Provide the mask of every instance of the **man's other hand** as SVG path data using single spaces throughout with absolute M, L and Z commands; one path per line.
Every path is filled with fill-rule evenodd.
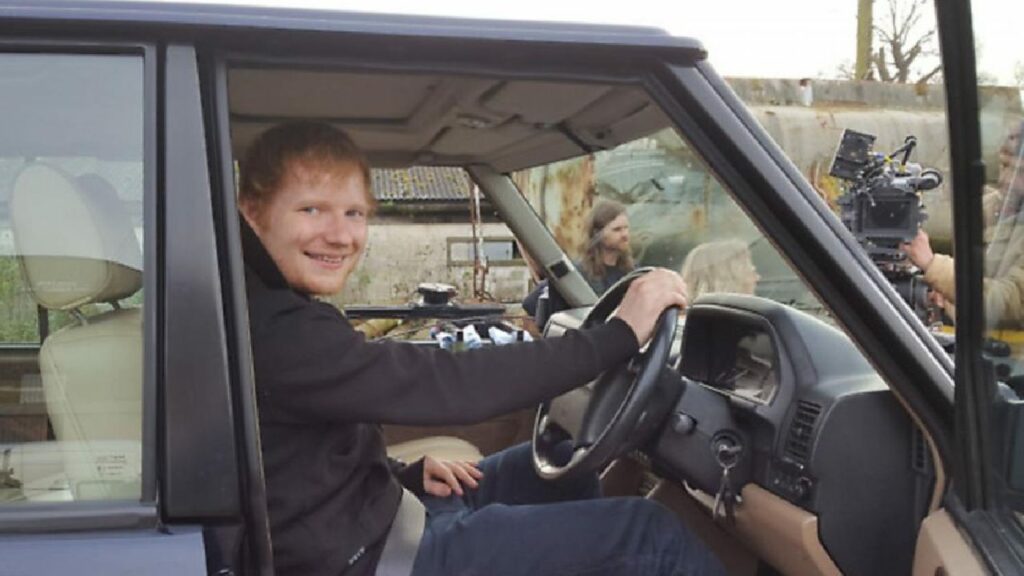
M 474 489 L 478 487 L 478 480 L 483 479 L 483 474 L 474 462 L 438 460 L 425 455 L 423 469 L 424 492 L 439 497 L 450 497 L 453 492 L 461 497 L 464 493 L 462 485 Z
M 669 306 L 679 306 L 683 311 L 688 304 L 686 284 L 678 273 L 664 268 L 657 268 L 633 281 L 629 287 L 615 315 L 627 323 L 633 330 L 639 344 L 644 345 L 650 338 L 659 315 Z
M 918 233 L 911 242 L 902 244 L 901 249 L 905 252 L 912 263 L 923 271 L 926 271 L 931 264 L 934 258 L 934 254 L 930 245 L 930 239 L 926 232 L 921 228 Z

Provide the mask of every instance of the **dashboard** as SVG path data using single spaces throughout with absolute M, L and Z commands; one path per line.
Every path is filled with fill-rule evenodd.
M 788 508 L 814 516 L 821 544 L 844 574 L 909 574 L 918 526 L 927 509 L 936 477 L 925 440 L 886 385 L 843 332 L 817 318 L 776 302 L 754 296 L 707 294 L 689 308 L 682 324 L 679 356 L 669 368 L 667 382 L 679 389 L 660 398 L 678 398 L 655 433 L 642 446 L 656 474 L 683 482 L 695 493 L 716 494 L 722 473 L 713 449 L 724 439 L 741 447 L 741 456 L 730 474 L 735 487 L 753 484 L 779 498 Z M 570 311 L 553 316 L 548 336 L 579 326 L 584 312 Z
M 687 361 L 679 363 L 678 370 L 683 376 L 728 394 L 761 404 L 770 404 L 778 389 L 779 383 L 778 365 L 779 361 L 771 326 L 758 316 L 736 312 L 727 323 L 701 320 L 691 321 L 681 345 L 682 355 Z M 697 312 L 700 317 L 705 312 Z

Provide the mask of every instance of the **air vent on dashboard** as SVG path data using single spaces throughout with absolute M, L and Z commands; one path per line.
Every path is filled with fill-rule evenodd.
M 807 401 L 799 401 L 786 438 L 785 451 L 786 455 L 802 463 L 807 463 L 810 453 L 814 427 L 822 409 L 819 404 Z

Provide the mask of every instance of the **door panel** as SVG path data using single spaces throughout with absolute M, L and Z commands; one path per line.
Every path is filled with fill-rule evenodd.
M 792 576 L 837 576 L 841 573 L 819 539 L 818 518 L 809 512 L 799 508 L 754 484 L 747 484 L 741 491 L 743 505 L 736 508 L 736 525 L 729 530 L 758 556 L 785 574 Z M 710 512 L 714 504 L 714 496 L 695 490 L 691 493 L 697 502 Z
M 715 554 L 721 560 L 729 575 L 736 576 L 753 576 L 758 572 L 759 560 L 736 535 L 712 519 L 709 508 L 693 497 L 678 483 L 667 481 L 659 481 L 648 495 L 649 498 L 664 505 L 677 514 L 684 522 L 688 529 L 695 533 Z
M 958 529 L 950 516 L 943 508 L 930 514 L 923 522 L 917 543 L 912 576 L 936 576 L 944 574 L 951 576 L 973 576 L 986 574 L 985 570 L 968 543 Z
M 75 574 L 79 576 L 100 576 L 145 574 L 151 576 L 174 576 L 206 573 L 202 536 L 200 530 L 190 530 L 175 534 L 126 532 L 106 533 L 100 536 L 88 534 L 51 535 L 45 539 L 35 536 L 0 538 L 0 554 L 3 558 L 3 573 L 7 576 L 32 576 L 40 574 Z

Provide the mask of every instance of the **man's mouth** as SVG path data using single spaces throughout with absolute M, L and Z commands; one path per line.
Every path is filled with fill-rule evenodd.
M 332 256 L 306 253 L 306 255 L 312 259 L 325 264 L 334 266 L 339 265 L 344 261 L 344 256 Z

